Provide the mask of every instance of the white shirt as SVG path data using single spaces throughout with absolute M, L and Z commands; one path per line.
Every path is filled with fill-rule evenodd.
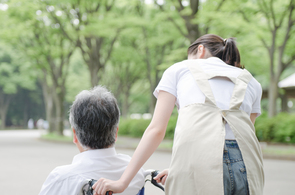
M 42 187 L 39 195 L 78 195 L 81 191 L 83 185 L 87 183 L 87 179 L 95 179 L 97 180 L 103 177 L 112 180 L 118 180 L 121 176 L 126 168 L 131 158 L 127 155 L 117 154 L 114 147 L 111 148 L 91 150 L 80 153 L 74 157 L 72 164 L 68 165 L 60 166 L 56 168 L 50 173 Z M 144 182 L 145 178 L 143 169 L 141 169 L 136 175 L 129 185 L 127 189 L 119 195 L 136 195 L 139 191 L 144 186 Z
M 188 59 L 183 61 L 175 64 L 168 68 L 164 73 L 159 83 L 154 92 L 155 97 L 157 97 L 160 90 L 162 90 L 170 93 L 176 97 L 176 104 L 178 109 L 194 103 L 205 103 L 205 97 L 199 88 L 195 80 L 189 70 L 187 66 Z M 227 78 L 223 77 L 215 77 L 211 79 L 210 78 L 209 82 L 217 105 L 220 109 L 225 110 L 229 109 L 229 105 L 231 97 L 235 84 Z M 261 114 L 260 102 L 262 93 L 262 89 L 260 84 L 254 77 L 249 83 L 246 91 L 244 100 L 240 108 L 248 114 L 254 113 Z M 220 59 L 216 57 L 211 57 L 207 59 L 192 59 L 198 63 L 206 73 L 218 73 L 226 75 L 230 77 L 238 77 L 242 70 L 242 69 L 228 65 Z M 225 125 L 226 133 L 225 139 L 235 139 L 234 135 L 228 124 Z

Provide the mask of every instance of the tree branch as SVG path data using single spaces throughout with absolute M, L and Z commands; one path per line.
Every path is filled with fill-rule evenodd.
M 262 13 L 265 15 L 267 22 L 269 30 L 272 31 L 273 29 L 271 26 L 269 14 L 267 8 L 267 6 L 264 0 L 258 0 L 258 4 Z
M 179 5 L 180 9 L 179 11 L 180 11 L 184 9 L 184 6 L 182 4 L 182 0 L 178 0 Z
M 199 0 L 190 0 L 190 5 L 192 12 L 192 14 L 190 15 L 194 16 L 198 13 L 199 9 Z M 223 1 L 225 0 L 221 0 Z
M 221 8 L 225 1 L 226 0 L 221 0 L 216 9 L 216 11 L 219 11 Z
M 276 26 L 278 29 L 278 26 L 276 24 L 276 18 L 273 8 L 273 0 L 271 0 L 270 3 L 270 12 L 272 17 L 273 25 L 276 29 Z
M 210 24 L 213 19 L 214 18 L 208 18 L 210 19 L 206 22 L 207 26 L 205 29 L 205 33 L 208 34 L 210 26 Z M 218 12 L 221 8 L 223 4 L 225 1 L 226 0 L 221 0 L 216 9 L 215 8 L 215 12 Z
M 109 5 L 108 6 L 108 1 L 106 1 L 105 6 L 107 12 L 111 10 L 111 9 L 115 3 L 115 0 L 112 0 L 111 4 Z
M 284 70 L 290 66 L 291 64 L 295 59 L 295 53 L 288 62 L 284 63 L 283 64 L 283 70 Z
M 250 21 L 243 10 L 242 11 L 241 9 L 237 11 L 242 14 L 242 16 L 246 22 L 250 23 Z
M 270 55 L 270 48 L 267 44 L 265 40 L 262 38 L 259 39 L 262 41 L 264 47 L 268 50 L 268 51 Z
M 188 38 L 188 35 L 184 33 L 180 26 L 175 22 L 173 18 L 169 17 L 168 16 L 168 21 L 169 19 L 181 34 L 183 36 L 187 38 Z
M 110 58 L 113 48 L 114 44 L 116 41 L 120 33 L 121 29 L 118 29 L 115 36 L 111 42 L 110 47 L 107 53 L 107 58 L 106 56 L 104 63 L 105 61 L 105 65 L 107 62 Z
M 284 38 L 283 44 L 279 47 L 279 60 L 282 64 L 283 54 L 285 50 L 285 48 L 290 37 L 290 32 L 292 27 L 294 23 L 294 21 L 292 19 L 292 14 L 294 9 L 294 5 L 291 2 L 293 1 L 290 1 L 289 11 L 288 22 L 287 28 L 286 31 Z

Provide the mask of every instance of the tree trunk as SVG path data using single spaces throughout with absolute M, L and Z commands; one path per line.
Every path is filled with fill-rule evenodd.
M 191 44 L 198 38 L 201 36 L 201 33 L 199 29 L 199 25 L 197 24 L 192 24 L 194 23 L 190 21 L 186 21 L 186 26 L 188 33 L 188 38 Z
M 0 109 L 1 124 L 1 129 L 5 129 L 6 127 L 6 122 L 5 124 L 7 111 L 4 109 Z
M 100 69 L 99 66 L 95 65 L 90 66 L 89 64 L 88 66 L 90 74 L 91 83 L 92 87 L 94 87 L 98 85 L 99 83 L 100 78 L 99 77 L 98 73 Z M 89 62 L 92 63 L 94 62 Z
M 51 134 L 52 133 L 55 131 L 56 127 L 55 118 L 54 103 L 53 99 L 52 94 L 48 94 L 48 96 L 46 102 L 45 101 L 46 107 L 46 119 L 48 122 L 48 130 Z
M 64 96 L 63 92 L 62 92 L 55 94 L 56 112 L 56 131 L 59 135 L 63 135 L 64 125 L 63 123 L 64 119 L 64 108 L 63 104 L 64 100 Z
M 270 117 L 274 117 L 277 113 L 277 109 L 276 102 L 278 95 L 278 88 L 277 83 L 278 83 L 276 79 L 274 78 L 270 79 L 270 81 L 268 95 L 268 116 Z
M 122 117 L 127 118 L 129 109 L 129 100 L 128 102 L 129 98 L 129 93 L 130 89 L 127 89 L 124 94 L 124 98 L 122 108 Z
M 4 93 L 0 92 L 0 109 L 1 125 L 1 129 L 5 129 L 6 127 L 6 117 L 8 109 L 11 99 L 12 98 L 8 96 L 10 95 L 5 95 Z
M 284 112 L 288 112 L 289 111 L 288 106 L 288 98 L 286 94 L 284 94 L 280 96 L 281 100 L 281 108 L 282 110 L 280 111 Z
M 46 70 L 43 70 L 43 79 L 40 79 L 40 84 L 41 82 L 42 89 L 45 105 L 46 115 L 46 119 L 48 122 L 49 128 L 48 126 L 48 130 L 51 134 L 56 129 L 55 124 L 54 108 L 53 91 L 52 93 L 53 89 L 52 86 L 48 86 L 47 81 L 47 75 Z
M 29 113 L 28 113 L 29 111 L 28 106 L 29 108 L 28 103 L 28 99 L 27 95 L 25 95 L 23 101 L 24 108 L 23 119 L 23 128 L 27 128 L 27 123 L 29 119 Z

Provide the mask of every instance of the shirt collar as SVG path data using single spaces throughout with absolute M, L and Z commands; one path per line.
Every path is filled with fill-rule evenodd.
M 109 147 L 111 148 L 100 149 L 88 150 L 80 153 L 74 156 L 72 163 L 75 163 L 80 161 L 84 159 L 103 158 L 113 156 L 115 156 L 117 153 L 115 149 L 115 147 Z
M 225 63 L 224 61 L 217 57 L 216 57 L 213 56 L 206 59 L 210 60 L 219 61 Z

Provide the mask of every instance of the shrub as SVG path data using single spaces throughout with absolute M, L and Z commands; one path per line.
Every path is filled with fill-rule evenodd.
M 276 122 L 274 126 L 274 135 L 275 133 L 274 140 L 276 142 L 295 143 L 295 115 L 285 114 L 287 113 L 282 113 L 276 117 Z
M 119 129 L 118 134 L 121 135 L 127 135 L 133 137 L 141 137 L 143 134 L 145 130 L 148 126 L 150 122 L 150 120 L 138 119 L 127 119 L 121 118 L 119 125 Z
M 280 113 L 276 116 L 272 118 L 268 118 L 267 114 L 263 113 L 260 117 L 258 117 L 255 123 L 256 135 L 259 141 L 272 142 L 291 143 L 295 143 L 295 114 Z M 133 137 L 141 137 L 148 126 L 151 120 L 137 119 L 128 119 L 122 118 L 119 125 L 119 135 L 125 135 Z M 170 117 L 166 132 L 165 138 L 169 139 L 173 139 L 175 127 L 177 122 L 177 114 Z
M 281 113 L 276 116 L 272 118 L 268 118 L 266 114 L 265 113 L 258 117 L 257 120 L 255 124 L 256 130 L 256 134 L 258 138 L 260 141 L 273 142 L 291 143 L 295 143 L 295 114 Z
M 267 114 L 263 113 L 262 115 L 257 118 L 255 123 L 256 135 L 260 142 L 261 141 L 265 141 L 269 142 L 273 140 L 275 136 L 274 133 L 274 128 L 275 122 L 272 118 L 268 118 Z
M 120 121 L 118 134 L 121 135 L 127 135 L 133 137 L 141 137 L 148 126 L 150 124 L 151 120 L 139 119 L 129 119 L 121 118 Z M 172 139 L 173 139 L 174 135 L 174 130 L 176 125 L 177 117 L 178 116 L 172 116 L 170 119 L 168 124 L 167 127 L 165 138 Z

